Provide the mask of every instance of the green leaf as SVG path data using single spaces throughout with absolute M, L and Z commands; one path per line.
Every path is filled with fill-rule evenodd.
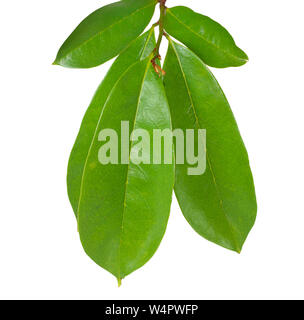
M 70 157 L 69 161 L 67 177 L 68 195 L 75 214 L 77 213 L 82 177 L 86 160 L 89 150 L 98 122 L 100 116 L 108 99 L 117 83 L 122 77 L 128 69 L 129 69 L 138 61 L 148 57 L 155 47 L 155 42 L 154 27 L 152 29 L 133 41 L 115 61 L 96 92 L 94 97 L 85 115 Z
M 183 43 L 202 59 L 207 65 L 214 67 L 221 68 L 244 65 L 248 60 L 248 56 L 241 49 L 237 47 L 232 37 L 225 28 L 208 17 L 197 13 L 186 7 L 179 6 L 167 10 L 165 21 L 165 28 L 168 33 Z
M 166 229 L 170 209 L 174 177 L 174 164 L 133 164 L 101 164 L 98 157 L 102 144 L 99 140 L 101 130 L 111 128 L 117 132 L 119 139 L 126 136 L 121 130 L 121 121 L 129 121 L 131 133 L 133 129 L 146 129 L 152 138 L 153 129 L 171 129 L 170 112 L 161 80 L 155 72 L 150 62 L 151 56 L 135 64 L 125 72 L 116 84 L 108 98 L 103 111 L 100 116 L 88 154 L 83 173 L 81 190 L 77 214 L 79 231 L 82 244 L 86 252 L 96 263 L 116 276 L 119 282 L 124 277 L 145 264 L 152 256 L 158 247 Z M 138 146 L 137 142 L 131 142 L 128 157 L 133 161 L 137 159 L 136 152 Z M 122 154 L 119 150 L 118 158 L 120 163 Z M 148 157 L 147 151 L 143 151 L 143 156 Z M 150 146 L 153 148 L 153 139 Z
M 95 11 L 84 20 L 80 24 L 64 43 L 60 49 L 54 63 L 65 67 L 78 68 L 88 68 L 97 66 L 111 59 L 120 53 L 129 43 L 140 35 L 150 21 L 153 15 L 157 1 L 155 0 L 124 0 L 119 2 L 113 3 L 103 7 Z
M 248 156 L 233 115 L 228 103 L 219 85 L 213 75 L 200 59 L 188 49 L 170 40 L 169 48 L 164 67 L 166 74 L 164 82 L 172 117 L 173 128 L 190 129 L 206 129 L 206 172 L 202 175 L 187 175 L 188 164 L 176 164 L 175 192 L 183 214 L 194 230 L 207 239 L 226 248 L 240 252 L 244 242 L 255 221 L 257 209 L 253 179 L 249 165 Z

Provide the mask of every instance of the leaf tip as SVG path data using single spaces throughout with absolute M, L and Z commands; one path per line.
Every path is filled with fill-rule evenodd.
M 248 55 L 244 60 L 243 58 L 243 65 L 247 64 L 249 61 Z
M 234 250 L 237 254 L 241 254 L 242 249 L 242 245 L 239 245 L 239 244 L 235 246 Z
M 239 49 L 240 51 L 240 57 L 242 61 L 242 65 L 246 64 L 249 60 L 249 57 L 248 56 L 243 50 Z

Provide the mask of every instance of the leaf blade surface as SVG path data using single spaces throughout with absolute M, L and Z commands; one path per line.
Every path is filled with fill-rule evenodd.
M 155 9 L 156 0 L 125 0 L 110 4 L 99 9 L 94 12 L 81 22 L 79 26 L 74 30 L 61 47 L 54 63 L 65 67 L 76 68 L 89 68 L 97 66 L 111 59 L 124 50 L 130 42 L 138 37 L 148 24 L 151 19 Z
M 191 176 L 187 174 L 188 164 L 176 164 L 175 192 L 183 214 L 194 230 L 210 241 L 229 249 L 240 252 L 249 232 L 254 224 L 257 210 L 254 186 L 247 153 L 229 105 L 219 85 L 210 71 L 199 58 L 188 49 L 170 40 L 169 48 L 164 67 L 166 74 L 164 82 L 172 117 L 173 128 L 192 129 L 206 129 L 207 138 L 206 155 L 206 170 L 203 175 Z
M 165 21 L 165 28 L 167 32 L 175 38 L 183 43 L 203 60 L 203 62 L 210 66 L 220 68 L 233 67 L 244 65 L 248 60 L 248 56 L 241 49 L 237 47 L 232 37 L 225 28 L 208 17 L 197 13 L 186 7 L 178 6 L 167 10 Z
M 80 196 L 78 212 L 78 223 L 81 242 L 87 254 L 99 265 L 110 272 L 120 280 L 146 263 L 156 251 L 164 234 L 169 216 L 174 178 L 174 165 L 135 164 L 119 165 L 115 164 L 101 165 L 97 158 L 100 145 L 95 136 L 84 171 L 84 178 Z M 102 129 L 110 128 L 120 133 L 122 120 L 130 122 L 130 131 L 141 128 L 146 130 L 152 135 L 153 129 L 160 129 L 171 128 L 171 122 L 169 108 L 162 83 L 154 71 L 150 62 L 151 56 L 131 67 L 117 83 L 106 104 L 99 123 L 98 132 Z M 130 145 L 130 157 L 134 158 L 134 152 L 137 144 L 133 141 Z

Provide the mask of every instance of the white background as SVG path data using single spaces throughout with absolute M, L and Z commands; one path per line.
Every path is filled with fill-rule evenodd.
M 95 90 L 110 66 L 110 62 L 91 70 L 73 70 L 51 65 L 61 44 L 79 22 L 92 11 L 111 1 L 97 0 L 13 0 L 0 2 L 0 135 L 1 139 L 0 176 L 0 298 L 5 299 L 279 299 L 304 298 L 304 167 L 303 137 L 304 95 L 304 40 L 303 0 L 258 0 L 254 1 L 234 0 L 168 0 L 167 6 L 184 4 L 218 21 L 230 31 L 237 43 L 250 57 L 249 63 L 242 67 L 214 71 L 230 102 L 248 150 L 255 181 L 259 209 L 256 224 L 249 236 L 241 255 L 228 251 L 205 240 L 195 233 L 187 223 L 174 200 L 167 231 L 159 250 L 146 265 L 126 278 L 119 290 L 114 277 L 93 263 L 83 251 L 78 237 L 75 219 L 67 197 L 65 180 L 68 157 L 83 116 Z

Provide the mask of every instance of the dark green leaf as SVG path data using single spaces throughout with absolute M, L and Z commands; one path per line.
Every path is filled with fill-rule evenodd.
M 154 29 L 152 29 L 133 41 L 130 45 L 115 61 L 99 87 L 84 117 L 79 133 L 70 156 L 67 177 L 67 182 L 69 198 L 75 214 L 77 214 L 82 175 L 89 149 L 97 126 L 98 120 L 102 112 L 106 102 L 117 83 L 127 70 L 131 67 L 138 61 L 148 57 L 155 47 L 155 42 Z
M 197 13 L 186 7 L 179 7 L 167 9 L 167 12 L 165 22 L 165 28 L 168 33 L 183 43 L 195 53 L 208 65 L 213 67 L 222 68 L 236 66 L 240 66 L 244 64 L 248 61 L 248 57 L 241 49 L 237 47 L 232 37 L 225 28 L 208 17 Z
M 86 252 L 94 261 L 117 277 L 119 281 L 126 276 L 146 263 L 154 253 L 159 245 L 165 231 L 169 215 L 174 177 L 174 164 L 169 164 L 115 164 L 102 165 L 99 161 L 98 156 L 102 143 L 98 141 L 101 129 L 112 128 L 121 138 L 121 121 L 128 121 L 130 125 L 130 131 L 140 128 L 148 131 L 151 138 L 153 129 L 161 129 L 171 128 L 170 112 L 161 80 L 155 72 L 150 62 L 152 55 L 144 60 L 138 62 L 128 69 L 118 81 L 109 95 L 99 119 L 86 160 L 83 172 L 79 204 L 77 212 L 78 224 L 81 241 Z M 136 159 L 137 142 L 131 142 L 129 158 Z M 121 156 L 119 151 L 119 162 Z
M 166 74 L 164 81 L 172 116 L 173 128 L 192 129 L 206 129 L 207 136 L 206 155 L 206 172 L 202 175 L 192 176 L 187 173 L 188 164 L 176 164 L 175 192 L 183 213 L 190 224 L 198 233 L 207 239 L 226 248 L 240 252 L 246 238 L 255 221 L 257 208 L 253 181 L 246 150 L 242 140 L 236 123 L 228 103 L 219 85 L 210 71 L 198 57 L 186 48 L 170 40 L 169 48 L 164 67 Z
M 60 49 L 54 63 L 65 67 L 80 68 L 88 68 L 97 66 L 109 60 L 117 55 L 133 40 L 138 37 L 148 24 L 153 15 L 157 1 L 155 0 L 125 0 L 110 4 L 97 10 L 87 17 L 75 30 L 64 43 Z

